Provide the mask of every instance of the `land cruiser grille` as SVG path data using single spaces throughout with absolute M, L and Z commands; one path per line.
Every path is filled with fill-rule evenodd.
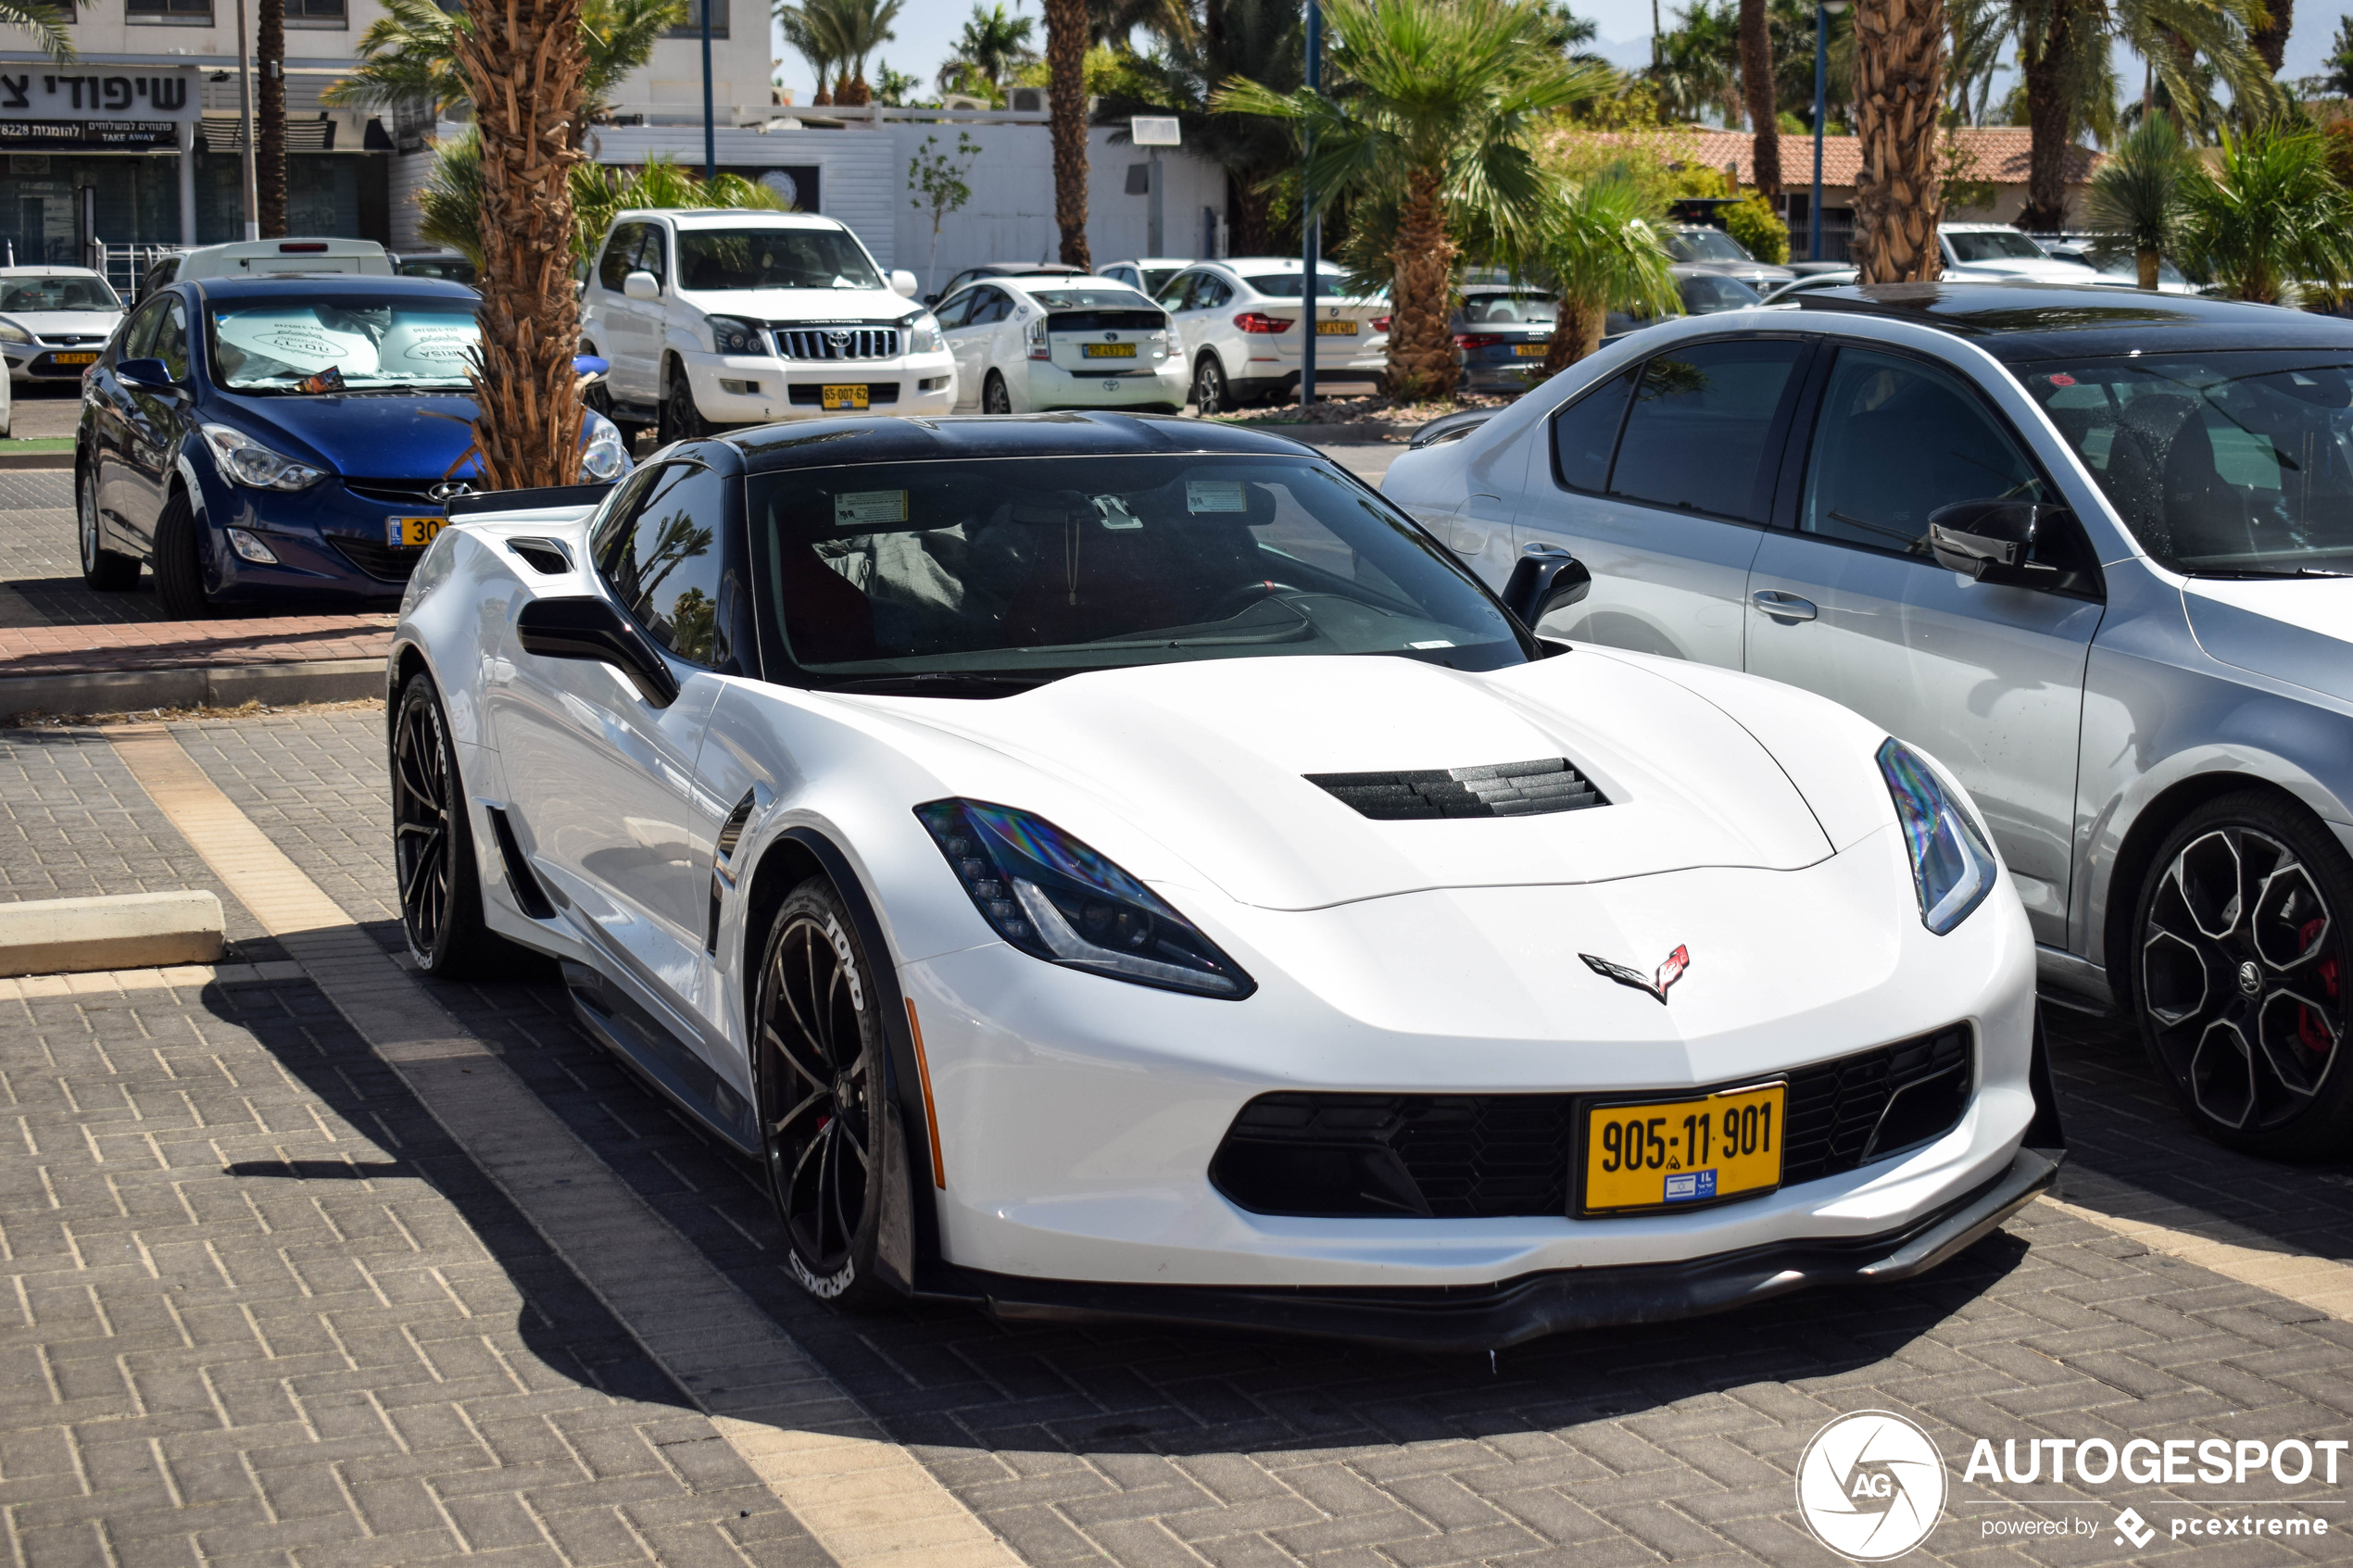
M 837 327 L 777 324 L 774 329 L 781 357 L 797 359 L 820 360 L 885 359 L 897 358 L 900 352 L 900 332 L 896 327 L 855 326 Z

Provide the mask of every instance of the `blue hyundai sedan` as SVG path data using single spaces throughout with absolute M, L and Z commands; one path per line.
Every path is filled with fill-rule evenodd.
M 290 597 L 396 600 L 442 521 L 447 500 L 478 485 L 466 367 L 478 340 L 475 292 L 447 281 L 398 277 L 326 276 L 185 281 L 153 295 L 122 324 L 85 379 L 74 470 L 83 580 L 101 591 L 133 587 L 143 560 L 153 565 L 159 605 L 172 619 L 200 618 L 218 603 Z M 632 466 L 618 429 L 592 411 L 585 427 L 580 483 L 609 484 Z

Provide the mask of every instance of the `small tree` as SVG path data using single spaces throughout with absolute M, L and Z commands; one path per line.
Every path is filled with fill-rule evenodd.
M 2101 252 L 2129 252 L 2135 257 L 2138 286 L 2145 291 L 2158 289 L 2162 254 L 2179 248 L 2183 229 L 2184 194 L 2190 182 L 2204 176 L 2196 156 L 2186 148 L 2170 119 L 2153 112 L 2133 129 L 2093 177 L 2085 206 L 2089 225 L 2102 236 Z
M 2183 251 L 2195 266 L 2211 273 L 2231 298 L 2277 304 L 2299 283 L 2334 293 L 2353 280 L 2353 197 L 2332 175 L 2322 137 L 2308 125 L 2276 121 L 2240 135 L 2224 135 L 2220 170 L 2184 182 L 2186 219 Z
M 973 194 L 966 177 L 982 147 L 960 129 L 953 155 L 939 148 L 937 135 L 927 135 L 921 150 L 911 159 L 909 181 L 912 207 L 919 212 L 928 209 L 931 217 L 931 245 L 926 274 L 926 290 L 936 283 L 937 249 L 945 217 L 962 208 Z
M 1650 203 L 1641 183 L 1630 172 L 1611 169 L 1569 189 L 1550 204 L 1529 259 L 1538 275 L 1547 277 L 1559 293 L 1560 309 L 1543 364 L 1543 374 L 1551 375 L 1597 350 L 1608 310 L 1621 307 L 1650 318 L 1680 313 L 1681 306 L 1671 270 L 1672 258 L 1647 216 Z

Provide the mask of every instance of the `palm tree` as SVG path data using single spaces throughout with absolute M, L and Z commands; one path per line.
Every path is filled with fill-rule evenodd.
M 576 263 L 592 260 L 615 215 L 623 210 L 655 208 L 741 208 L 787 210 L 787 204 L 771 188 L 737 175 L 723 173 L 707 183 L 668 157 L 657 157 L 635 171 L 584 161 L 572 164 L 568 178 L 573 222 L 571 251 Z M 483 173 L 479 136 L 470 128 L 436 146 L 434 164 L 417 195 L 422 237 L 483 264 Z
M 437 117 L 471 101 L 471 90 L 458 64 L 457 36 L 470 25 L 467 11 L 447 12 L 434 0 L 379 0 L 384 13 L 363 34 L 356 48 L 363 65 L 321 94 L 330 106 L 378 109 L 420 103 Z M 686 19 L 685 0 L 583 0 L 577 7 L 585 63 L 579 109 L 571 131 L 571 146 L 584 145 L 588 126 L 610 112 L 611 94 L 650 58 L 656 41 Z
M 1943 209 L 1942 182 L 1937 166 L 1937 118 L 1944 100 L 1944 0 L 1860 0 L 1854 9 L 1856 49 L 1855 94 L 1861 167 L 1856 179 L 1852 251 L 1865 282 L 1931 282 L 1942 272 L 1936 233 Z
M 2139 287 L 2154 292 L 2158 286 L 2159 263 L 2165 253 L 2179 249 L 2183 215 L 2183 193 L 2191 182 L 2205 176 L 2197 159 L 2183 144 L 2177 128 L 2160 114 L 2145 116 L 2122 140 L 2093 177 L 2086 206 L 2087 222 L 2117 249 L 2130 249 L 2135 256 Z
M 571 483 L 578 475 L 584 410 L 572 362 L 578 348 L 578 319 L 573 278 L 573 226 L 568 170 L 583 158 L 571 141 L 581 119 L 586 61 L 581 0 L 507 0 L 503 6 L 481 6 L 454 31 L 457 58 L 474 105 L 482 155 L 480 345 L 471 374 L 477 408 L 473 433 L 483 475 L 494 490 Z
M 1661 37 L 1661 61 L 1654 75 L 1667 109 L 1680 117 L 1695 119 L 1706 108 L 1720 111 L 1728 126 L 1738 128 L 1743 109 L 1739 63 L 1739 16 L 1731 0 L 1695 0 L 1689 9 L 1680 14 L 1678 27 Z
M 36 46 L 54 63 L 69 63 L 79 57 L 69 29 L 76 18 L 71 6 L 42 4 L 37 0 L 0 0 L 0 25 L 21 29 L 33 33 Z
M 940 68 L 937 80 L 942 91 L 953 91 L 968 71 L 986 81 L 993 89 L 1001 85 L 1012 71 L 1038 57 L 1030 44 L 1035 25 L 1031 19 L 1009 17 L 1002 0 L 998 0 L 985 10 L 977 2 L 949 60 Z
M 1759 189 L 1769 197 L 1779 197 L 1781 186 L 1779 154 L 1778 105 L 1775 95 L 1767 0 L 1739 0 L 1739 33 L 1742 87 L 1752 128 L 1754 177 Z
M 277 238 L 286 235 L 286 182 L 285 96 L 283 72 L 284 55 L 284 5 L 265 0 L 258 6 L 255 59 L 258 88 L 256 95 L 256 173 L 257 227 L 259 237 Z
M 2186 217 L 2182 252 L 2193 264 L 2212 274 L 2231 298 L 2278 304 L 2307 283 L 2333 293 L 2353 282 L 2353 197 L 2330 171 L 2325 139 L 2310 125 L 2279 119 L 2238 135 L 2224 134 L 2220 170 L 2185 181 L 2183 200 Z
M 1060 259 L 1063 264 L 1091 270 L 1092 264 L 1086 231 L 1088 209 L 1088 159 L 1084 68 L 1085 56 L 1091 39 L 1088 0 L 1042 0 L 1046 28 L 1046 52 L 1050 71 L 1049 101 L 1056 222 L 1060 234 Z
M 1233 79 L 1212 99 L 1212 107 L 1287 119 L 1313 138 L 1304 175 L 1315 198 L 1309 216 L 1322 213 L 1345 195 L 1388 190 L 1400 203 L 1391 247 L 1395 306 L 1387 373 L 1392 394 L 1408 397 L 1451 395 L 1460 371 L 1447 323 L 1448 283 L 1457 249 L 1449 230 L 1450 207 L 1477 210 L 1506 239 L 1525 230 L 1542 204 L 1543 183 L 1530 147 L 1554 113 L 1608 92 L 1618 79 L 1607 67 L 1566 59 L 1550 44 L 1548 19 L 1541 6 L 1523 0 L 1327 0 L 1334 90 L 1278 94 L 1251 80 Z
M 811 7 L 778 3 L 773 11 L 785 43 L 799 54 L 810 66 L 814 79 L 813 106 L 822 107 L 833 104 L 836 77 L 842 65 L 840 46 L 831 26 L 831 18 Z
M 859 107 L 871 101 L 873 91 L 865 77 L 865 61 L 883 44 L 897 37 L 890 26 L 903 7 L 904 0 L 808 0 L 802 9 L 822 26 L 823 33 L 837 52 L 838 82 L 834 97 L 837 104 Z
M 1671 259 L 1650 219 L 1642 187 L 1621 172 L 1607 171 L 1559 195 L 1527 252 L 1534 276 L 1545 279 L 1557 290 L 1561 307 L 1541 372 L 1548 377 L 1598 349 L 1607 311 L 1622 308 L 1645 318 L 1680 314 L 1681 304 L 1671 270 Z
M 1986 123 L 1994 79 L 2004 65 L 2002 56 L 2010 26 L 2009 6 L 2001 0 L 1947 0 L 1947 62 L 1948 112 L 1963 125 L 1979 126 Z

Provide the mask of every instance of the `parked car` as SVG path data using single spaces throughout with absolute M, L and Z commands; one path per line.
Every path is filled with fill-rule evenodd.
M 2132 1019 L 2194 1121 L 2223 1142 L 2283 1156 L 2341 1150 L 2353 1132 L 2353 1067 L 2340 1068 L 2353 956 L 2353 323 L 2260 306 L 2013 282 L 1828 290 L 1795 295 L 1798 310 L 1667 322 L 1594 357 L 1462 436 L 1400 455 L 1384 484 L 1495 583 L 1529 550 L 1569 550 L 1593 573 L 1592 590 L 1546 633 L 1763 675 L 1836 699 L 1941 760 L 1969 788 L 2034 929 L 2045 988 Z
M 1999 278 L 2018 278 L 2064 284 L 2095 284 L 2108 282 L 2082 261 L 2055 258 L 2039 242 L 2010 225 L 1987 222 L 1940 223 L 1937 243 L 1946 269 L 1965 268 L 1975 273 Z
M 1541 379 L 1542 364 L 1559 314 L 1557 295 L 1544 290 L 1465 284 L 1450 322 L 1462 367 L 1461 388 L 1466 391 L 1518 393 Z
M 1156 296 L 1171 279 L 1192 263 L 1190 258 L 1148 257 L 1139 259 L 1114 262 L 1097 269 L 1098 274 L 1122 282 L 1146 295 Z
M 78 382 L 123 318 L 124 304 L 101 273 L 89 269 L 46 266 L 0 267 L 0 357 L 6 357 L 10 382 Z
M 444 279 L 472 286 L 477 282 L 478 269 L 472 260 L 458 252 L 434 252 L 430 253 L 405 253 L 396 257 L 396 270 L 398 275 Z
M 1170 281 L 1156 298 L 1176 321 L 1192 371 L 1191 401 L 1203 416 L 1291 396 L 1299 384 L 1306 329 L 1302 326 L 1304 276 L 1301 258 L 1239 257 L 1194 264 Z M 1318 378 L 1381 382 L 1385 376 L 1390 307 L 1382 296 L 1358 296 L 1347 292 L 1341 270 L 1326 264 L 1318 269 L 1315 361 Z
M 2044 243 L 2045 249 L 2054 259 L 2075 262 L 2100 273 L 2103 281 L 2138 287 L 2138 259 L 2129 252 L 2112 251 L 2103 253 L 2096 236 L 2070 236 Z M 2189 280 L 2170 259 L 2159 257 L 2158 293 L 2195 295 L 2202 292 L 2199 286 Z
M 1669 266 L 1686 318 L 1752 308 L 1763 302 L 1756 288 L 1736 278 L 1709 267 L 1679 262 Z M 1604 340 L 1650 326 L 1656 319 L 1611 310 L 1604 317 Z
M 1105 279 L 1049 275 L 977 280 L 939 304 L 937 316 L 956 365 L 956 381 L 965 407 L 994 414 L 1091 408 L 1176 413 L 1189 396 L 1189 377 L 1183 345 L 1167 314 L 1149 297 Z
M 447 282 L 370 275 L 342 278 L 218 278 L 171 284 L 139 305 L 87 376 L 75 442 L 74 480 L 82 577 L 94 590 L 126 591 L 151 562 L 159 604 L 172 620 L 196 619 L 219 603 L 293 596 L 365 601 L 396 600 L 444 519 L 448 501 L 475 488 L 466 360 L 479 338 L 474 291 Z M 584 430 L 581 483 L 607 485 L 632 467 L 618 430 L 592 412 Z
M 1554 658 L 1524 627 L 1577 583 L 1545 567 L 1500 601 L 1400 512 L 1321 456 L 1282 437 L 1202 421 L 1086 412 L 1050 420 L 849 419 L 676 447 L 598 507 L 461 517 L 437 541 L 391 640 L 388 745 L 401 931 L 423 973 L 503 972 L 515 945 L 560 960 L 580 1023 L 756 1169 L 780 1219 L 777 1261 L 816 1300 L 857 1309 L 957 1298 L 1017 1319 L 1135 1315 L 1478 1350 L 1597 1323 L 1685 1318 L 1818 1284 L 1910 1279 L 1969 1246 L 2052 1180 L 2058 1133 L 2038 1062 L 2032 938 L 1959 784 L 1931 760 L 1831 703 L 1676 661 L 1598 650 Z
M 617 214 L 581 295 L 583 352 L 605 358 L 612 367 L 598 404 L 626 432 L 654 426 L 664 444 L 725 427 L 810 418 L 830 411 L 947 412 L 957 399 L 953 363 L 931 311 L 911 301 L 919 285 L 912 271 L 884 272 L 853 232 L 833 219 L 795 213 L 727 210 L 646 211 Z
M 1759 293 L 1799 276 L 1788 266 L 1760 262 L 1724 230 L 1702 224 L 1663 225 L 1660 239 L 1675 262 L 1740 281 Z
M 271 276 L 291 273 L 393 275 L 394 262 L 383 245 L 372 241 L 334 237 L 302 237 L 286 239 L 232 242 L 199 247 L 166 257 L 155 264 L 142 280 L 138 293 L 141 303 L 158 289 L 176 282 L 214 278 Z
M 1092 275 L 1083 268 L 1056 263 L 992 262 L 967 268 L 951 276 L 947 284 L 936 294 L 925 297 L 925 305 L 935 305 L 975 280 L 987 278 L 1081 278 Z

